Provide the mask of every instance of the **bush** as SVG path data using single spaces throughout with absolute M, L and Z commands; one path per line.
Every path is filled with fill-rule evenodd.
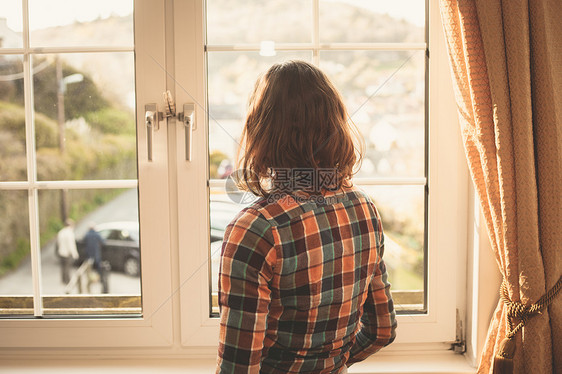
M 66 120 L 83 117 L 87 113 L 109 107 L 109 101 L 105 99 L 100 91 L 93 81 L 89 74 L 79 71 L 63 62 L 62 71 L 64 77 L 74 74 L 79 73 L 83 75 L 83 81 L 67 85 L 64 98 L 65 106 L 65 114 Z M 34 97 L 34 103 L 36 112 L 42 113 L 51 119 L 56 120 L 58 115 L 57 100 L 57 96 L 58 86 L 56 74 L 56 63 L 52 59 L 43 70 L 37 72 L 33 75 Z M 22 106 L 24 94 L 23 79 L 18 79 L 11 82 L 0 82 L 0 101 L 8 101 Z M 19 72 L 22 68 L 21 61 L 4 61 L 3 71 Z M 41 64 L 47 59 L 35 55 L 34 60 L 35 67 Z
M 62 71 L 64 77 L 77 73 L 83 74 L 83 81 L 67 85 L 67 89 L 64 96 L 65 112 L 65 116 L 66 120 L 77 118 L 84 116 L 89 112 L 96 111 L 109 106 L 108 101 L 103 96 L 93 81 L 88 74 L 79 71 L 69 65 L 63 64 Z M 57 93 L 56 64 L 53 62 L 45 69 L 35 74 L 33 80 L 35 96 L 34 99 L 36 111 L 43 113 L 53 119 L 57 119 Z
M 23 107 L 18 105 L 6 102 L 0 101 L 0 131 L 12 133 L 15 137 L 16 141 L 20 143 L 25 147 L 26 132 L 25 125 L 25 111 Z M 58 126 L 57 122 L 40 113 L 35 113 L 35 121 L 36 143 L 37 148 L 46 147 L 58 147 Z
M 216 179 L 220 177 L 218 174 L 218 169 L 222 161 L 228 158 L 223 152 L 217 151 L 213 151 L 209 156 L 209 174 L 211 179 Z
M 134 114 L 114 108 L 107 107 L 94 112 L 90 112 L 85 115 L 85 119 L 92 128 L 102 133 L 109 134 L 135 134 L 136 128 L 134 118 Z
M 20 237 L 17 241 L 15 250 L 11 252 L 7 255 L 1 258 L 0 259 L 0 276 L 11 270 L 15 268 L 19 265 L 22 260 L 26 258 L 30 251 L 30 246 L 29 239 L 25 239 Z

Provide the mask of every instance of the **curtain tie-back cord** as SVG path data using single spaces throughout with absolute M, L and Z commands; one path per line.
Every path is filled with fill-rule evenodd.
M 540 312 L 545 308 L 551 304 L 555 297 L 559 294 L 562 287 L 562 275 L 555 285 L 544 295 L 536 302 L 530 305 L 525 305 L 519 302 L 510 300 L 507 288 L 507 282 L 504 277 L 500 289 L 500 298 L 507 308 L 507 312 L 508 330 L 505 338 L 501 342 L 494 361 L 494 374 L 509 374 L 513 372 L 513 360 L 516 346 L 514 337 L 524 326 L 529 319 Z M 514 326 L 514 321 L 520 321 Z

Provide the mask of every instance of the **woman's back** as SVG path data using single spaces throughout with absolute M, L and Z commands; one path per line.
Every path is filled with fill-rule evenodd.
M 231 368 L 223 372 L 241 372 L 244 365 L 257 368 L 255 372 L 268 373 L 310 372 L 315 373 L 338 373 L 345 364 L 360 360 L 392 341 L 394 336 L 395 319 L 382 259 L 383 241 L 382 228 L 375 207 L 361 190 L 347 188 L 341 193 L 308 194 L 301 191 L 263 198 L 244 210 L 228 227 L 223 248 L 220 284 L 221 323 L 230 330 L 221 347 L 221 366 Z M 259 332 L 253 326 L 251 334 L 247 332 L 250 323 L 260 327 Z M 371 306 L 363 311 L 366 299 Z M 254 314 L 251 323 L 248 314 Z

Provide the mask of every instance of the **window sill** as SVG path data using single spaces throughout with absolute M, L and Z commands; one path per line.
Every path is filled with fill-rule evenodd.
M 73 360 L 36 360 L 16 361 L 10 360 L 0 361 L 0 372 L 15 374 L 35 374 L 40 370 L 42 374 L 73 374 L 77 372 L 86 374 L 103 372 L 105 374 L 121 373 L 150 374 L 157 372 L 165 374 L 195 374 L 214 373 L 215 359 L 157 359 L 115 360 L 92 359 L 78 360 Z M 461 355 L 449 354 L 442 354 L 376 356 L 365 361 L 354 365 L 349 370 L 349 374 L 424 374 L 435 373 L 474 374 L 477 370 L 469 365 L 465 357 Z
M 462 374 L 472 374 L 476 373 L 476 368 L 472 367 L 464 355 L 455 354 L 448 352 L 439 354 L 393 355 L 376 355 L 362 362 L 353 365 L 349 370 L 349 374 L 422 374 L 439 373 Z

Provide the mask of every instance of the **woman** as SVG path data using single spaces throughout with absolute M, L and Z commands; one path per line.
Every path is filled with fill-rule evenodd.
M 396 323 L 383 256 L 383 234 L 380 218 L 375 207 L 366 194 L 354 187 L 350 180 L 358 158 L 347 113 L 339 94 L 323 73 L 313 65 L 300 61 L 290 61 L 272 66 L 256 83 L 244 128 L 241 186 L 259 196 L 258 200 L 241 211 L 226 229 L 222 250 L 219 280 L 219 303 L 221 307 L 220 340 L 217 373 L 345 373 L 350 365 L 366 358 L 394 340 Z

